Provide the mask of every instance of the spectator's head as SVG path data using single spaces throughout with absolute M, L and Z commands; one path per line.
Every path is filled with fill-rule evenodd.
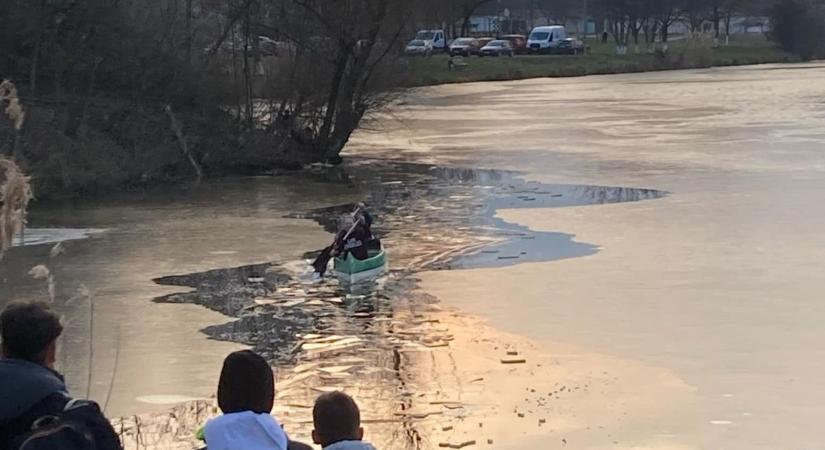
M 2 357 L 25 360 L 48 367 L 53 367 L 56 357 L 57 340 L 63 330 L 60 318 L 50 307 L 46 302 L 14 302 L 6 306 L 0 315 L 0 339 L 2 339 Z
M 249 350 L 244 350 L 231 353 L 225 359 L 219 381 L 217 397 L 219 407 L 225 414 L 249 411 L 256 413 L 270 413 L 274 404 L 274 378 L 272 370 L 268 362 L 259 355 Z
M 314 442 L 324 447 L 328 446 L 337 442 L 349 440 L 361 440 L 363 436 L 363 430 L 360 426 L 360 411 L 353 399 L 348 395 L 339 391 L 321 395 L 317 398 L 313 410 L 314 429 L 312 435 Z

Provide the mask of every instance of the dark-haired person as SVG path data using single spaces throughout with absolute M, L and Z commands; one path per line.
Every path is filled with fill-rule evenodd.
M 288 439 L 280 424 L 270 413 L 274 404 L 274 378 L 272 370 L 267 361 L 252 351 L 245 350 L 232 353 L 226 357 L 220 376 L 217 395 L 218 403 L 223 415 L 208 421 L 204 428 L 204 436 L 208 450 L 286 450 L 290 447 Z
M 61 444 L 70 441 L 84 441 L 97 450 L 113 450 L 122 448 L 118 438 L 110 423 L 102 414 L 97 403 L 73 400 L 69 395 L 62 376 L 54 370 L 57 341 L 63 330 L 59 316 L 44 302 L 15 302 L 8 305 L 0 314 L 0 336 L 2 352 L 0 356 L 0 450 L 18 449 L 67 448 Z M 73 448 L 83 447 L 83 442 Z
M 313 415 L 314 429 L 312 433 L 314 442 L 322 446 L 323 450 L 376 450 L 371 444 L 362 441 L 364 432 L 360 425 L 360 411 L 354 400 L 348 395 L 339 391 L 320 395 L 314 404 Z

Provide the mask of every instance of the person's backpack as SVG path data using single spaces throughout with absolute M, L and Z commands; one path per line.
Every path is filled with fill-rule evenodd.
M 88 424 L 88 416 L 100 413 L 96 403 L 76 400 L 69 400 L 62 411 L 55 415 L 44 415 L 35 420 L 31 426 L 31 430 L 16 439 L 12 448 L 16 450 L 97 450 L 93 433 Z

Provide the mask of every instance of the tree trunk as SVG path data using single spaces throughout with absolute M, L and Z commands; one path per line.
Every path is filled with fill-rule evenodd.
M 250 18 L 248 8 L 245 20 L 244 29 L 243 65 L 245 104 L 247 127 L 251 130 L 254 126 L 254 121 L 253 98 L 252 83 L 249 65 L 249 52 L 250 30 Z
M 189 161 L 196 173 L 197 181 L 201 181 L 203 175 L 200 167 L 191 152 L 186 141 L 181 124 L 177 119 L 172 110 L 171 105 L 167 104 L 164 109 L 170 120 L 170 125 L 177 138 L 181 151 Z
M 39 8 L 37 12 L 39 30 L 38 31 L 32 56 L 30 76 L 30 88 L 32 97 L 36 95 L 38 74 L 37 72 L 43 36 L 45 32 L 46 25 L 46 21 L 43 16 L 43 12 L 46 6 L 46 0 L 41 0 L 39 3 Z
M 669 26 L 669 21 L 663 21 L 661 25 L 661 38 L 663 45 L 663 49 L 666 53 L 668 49 Z
M 335 111 L 341 87 L 341 83 L 345 73 L 346 67 L 349 61 L 349 50 L 342 44 L 335 62 L 335 67 L 330 87 L 330 91 L 326 105 L 325 117 L 318 135 L 318 139 L 321 146 L 324 147 L 328 144 L 330 132 L 332 128 L 332 124 L 335 116 Z M 322 151 L 325 151 L 322 147 Z
M 186 0 L 186 7 L 185 30 L 186 34 L 185 43 L 185 56 L 187 64 L 191 64 L 192 47 L 193 43 L 193 38 L 191 26 L 191 22 L 193 11 L 193 0 Z
M 728 46 L 730 41 L 731 27 L 731 26 L 733 11 L 729 9 L 726 12 L 724 20 L 725 20 L 725 45 Z

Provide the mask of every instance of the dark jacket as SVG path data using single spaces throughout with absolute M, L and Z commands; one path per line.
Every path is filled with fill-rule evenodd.
M 27 433 L 35 420 L 48 415 L 59 415 L 70 400 L 63 378 L 60 374 L 46 367 L 27 361 L 8 358 L 0 360 L 0 450 L 7 450 L 15 444 L 15 439 Z M 117 435 L 109 422 L 100 411 L 99 407 L 91 401 L 80 410 L 85 425 L 94 437 L 97 450 L 118 450 L 122 448 Z
M 344 258 L 348 252 L 353 255 L 356 259 L 363 260 L 368 258 L 368 251 L 367 242 L 371 239 L 371 235 L 365 227 L 359 223 L 350 233 L 349 230 L 341 230 L 336 238 L 335 245 L 336 255 Z

